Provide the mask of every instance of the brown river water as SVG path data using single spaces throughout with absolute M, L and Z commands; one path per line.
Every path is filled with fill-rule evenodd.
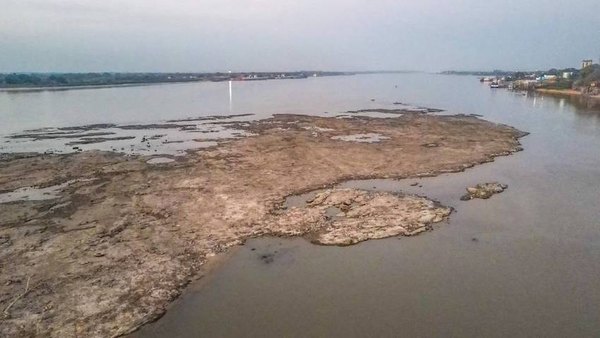
M 251 240 L 233 252 L 206 277 L 192 284 L 160 320 L 142 327 L 132 337 L 398 337 L 509 337 L 587 337 L 600 335 L 600 109 L 566 98 L 523 95 L 502 90 L 491 90 L 472 77 L 446 76 L 423 74 L 393 74 L 234 84 L 233 98 L 230 102 L 226 84 L 209 83 L 18 94 L 0 93 L 0 111 L 12 124 L 0 132 L 13 133 L 23 129 L 89 123 L 136 123 L 207 114 L 255 113 L 259 118 L 275 112 L 323 113 L 375 107 L 390 108 L 395 100 L 413 105 L 446 109 L 450 113 L 474 113 L 492 121 L 508 124 L 532 134 L 521 140 L 525 151 L 465 171 L 423 179 L 352 181 L 340 186 L 421 194 L 455 208 L 448 222 L 436 225 L 433 231 L 410 238 L 375 240 L 348 247 L 316 246 L 301 238 L 293 239 L 267 238 Z M 467 185 L 496 180 L 509 186 L 506 191 L 487 200 L 459 201 Z M 36 124 L 28 119 L 36 111 L 44 115 Z M 72 118 L 78 111 L 86 117 L 82 120 Z M 102 119 L 96 115 L 107 108 Z M 290 203 L 303 203 L 298 197 Z

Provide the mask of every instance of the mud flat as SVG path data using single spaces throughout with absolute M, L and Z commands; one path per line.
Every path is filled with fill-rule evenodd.
M 0 153 L 32 152 L 62 154 L 93 150 L 110 151 L 124 153 L 131 155 L 184 155 L 190 150 L 213 146 L 213 142 L 206 141 L 206 135 L 198 134 L 211 134 L 211 139 L 220 138 L 224 139 L 247 136 L 237 130 L 228 130 L 220 124 L 251 118 L 254 114 L 247 114 L 216 115 L 193 117 L 177 120 L 157 121 L 153 123 L 139 124 L 120 124 L 106 123 L 64 127 L 46 127 L 26 130 L 5 136 L 0 135 Z
M 21 200 L 0 204 L 0 332 L 1 336 L 104 337 L 125 334 L 161 316 L 169 304 L 191 280 L 201 275 L 203 265 L 212 257 L 250 238 L 262 236 L 304 236 L 316 243 L 327 245 L 350 245 L 364 240 L 402 235 L 409 236 L 425 231 L 450 216 L 450 209 L 424 197 L 350 189 L 329 189 L 337 183 L 351 179 L 420 177 L 458 171 L 521 150 L 518 139 L 526 134 L 508 126 L 495 124 L 470 116 L 435 116 L 424 113 L 407 112 L 391 118 L 374 118 L 359 116 L 344 118 L 281 115 L 255 122 L 232 122 L 228 125 L 252 136 L 220 142 L 217 146 L 198 151 L 176 161 L 159 165 L 147 164 L 148 157 L 95 151 L 86 151 L 67 155 L 5 156 L 0 164 L 0 193 L 7 193 L 28 187 L 41 189 L 69 182 L 50 200 Z M 286 197 L 319 189 L 313 200 L 301 207 L 285 207 Z M 345 142 L 344 135 L 380 134 L 379 142 Z

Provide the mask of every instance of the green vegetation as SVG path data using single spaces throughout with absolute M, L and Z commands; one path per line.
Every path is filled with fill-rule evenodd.
M 12 74 L 0 74 L 0 87 L 8 88 L 29 87 L 50 87 L 73 86 L 88 86 L 111 85 L 165 82 L 199 80 L 203 78 L 186 74 L 168 74 L 146 73 L 14 73 Z
M 571 89 L 573 85 L 573 80 L 567 79 L 558 78 L 557 80 L 553 81 L 546 81 L 542 83 L 539 87 L 539 88 L 550 89 L 558 89 L 560 90 Z
M 575 86 L 580 87 L 586 87 L 590 86 L 594 83 L 600 83 L 600 64 L 595 64 L 585 68 L 581 70 L 580 77 L 575 82 Z
M 320 76 L 325 76 L 348 75 L 352 73 L 338 72 L 304 71 L 298 72 L 272 72 L 250 73 L 137 73 L 22 73 L 0 74 L 0 88 L 26 88 L 49 87 L 94 86 L 102 86 L 157 83 L 182 82 L 211 81 L 245 80 L 288 79 L 297 79 L 315 75 Z

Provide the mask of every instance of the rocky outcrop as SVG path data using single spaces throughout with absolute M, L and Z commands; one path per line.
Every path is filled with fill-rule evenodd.
M 307 232 L 312 242 L 317 244 L 345 246 L 354 244 L 371 239 L 378 239 L 396 236 L 412 236 L 428 230 L 431 224 L 443 221 L 450 215 L 451 209 L 423 197 L 395 194 L 387 192 L 377 192 L 352 189 L 328 189 L 319 193 L 303 207 L 293 207 L 286 211 L 274 222 L 278 224 L 272 228 L 279 229 L 296 229 L 302 232 Z M 297 227 L 304 223 L 306 227 Z
M 492 182 L 490 183 L 482 183 L 475 186 L 466 188 L 467 193 L 463 195 L 460 199 L 466 201 L 476 198 L 483 199 L 489 199 L 492 195 L 500 193 L 507 189 L 508 187 L 507 185 L 496 182 Z

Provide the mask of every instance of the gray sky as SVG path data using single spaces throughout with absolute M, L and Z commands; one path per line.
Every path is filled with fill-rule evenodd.
M 315 69 L 330 70 L 360 70 L 403 69 L 433 71 L 452 69 L 545 69 L 553 67 L 579 66 L 581 59 L 592 58 L 597 62 L 600 52 L 600 0 L 265 0 L 0 0 L 0 72 L 21 71 L 203 71 L 246 70 L 250 71 Z

